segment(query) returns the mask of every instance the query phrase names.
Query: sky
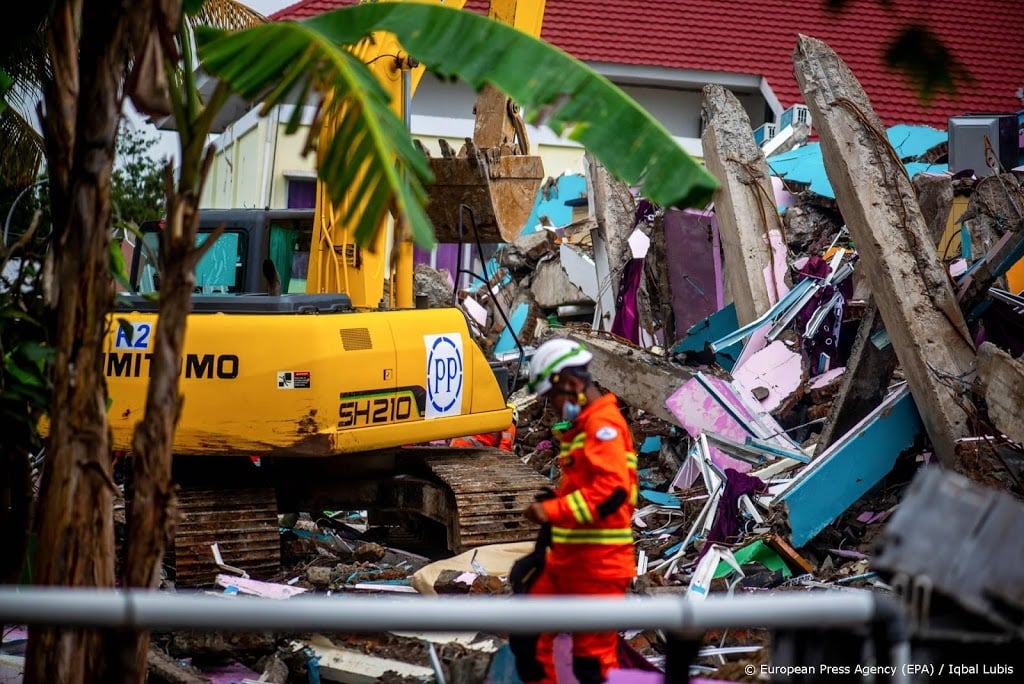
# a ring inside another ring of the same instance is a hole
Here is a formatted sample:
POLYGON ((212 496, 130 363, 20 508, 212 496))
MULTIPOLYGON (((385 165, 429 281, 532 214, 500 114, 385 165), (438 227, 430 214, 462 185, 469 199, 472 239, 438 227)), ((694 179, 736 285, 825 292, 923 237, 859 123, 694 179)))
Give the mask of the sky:
POLYGON ((299 0, 243 0, 242 4, 246 5, 260 13, 267 16, 277 11, 298 1, 299 0))

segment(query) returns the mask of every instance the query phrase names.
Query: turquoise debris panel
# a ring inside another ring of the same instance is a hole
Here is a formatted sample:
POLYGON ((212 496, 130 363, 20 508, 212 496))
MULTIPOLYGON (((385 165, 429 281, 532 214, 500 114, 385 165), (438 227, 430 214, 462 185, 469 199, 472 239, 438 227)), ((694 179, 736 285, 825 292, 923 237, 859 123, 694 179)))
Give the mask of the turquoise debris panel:
MULTIPOLYGON (((724 337, 736 331, 739 327, 734 304, 731 303, 707 318, 693 325, 683 339, 672 348, 673 354, 691 353, 698 354, 703 352, 707 344, 724 337)), ((743 344, 741 341, 717 352, 716 362, 726 370, 730 371, 742 350, 743 344)))
POLYGON ((647 501, 660 506, 674 508, 680 508, 680 501, 677 495, 667 493, 658 491, 645 489, 639 492, 640 496, 647 501))
MULTIPOLYGON (((810 191, 820 196, 835 199, 835 194, 826 172, 819 143, 809 143, 796 149, 769 157, 767 161, 772 174, 791 182, 807 185, 810 191)), ((913 126, 900 124, 887 129, 887 136, 901 160, 913 160, 949 138, 947 133, 927 126, 913 126)), ((946 172, 948 168, 946 164, 929 164, 921 162, 912 162, 907 164, 907 169, 910 176, 924 172, 937 174, 946 172)))
POLYGON ((931 164, 923 162, 908 162, 905 165, 909 178, 913 178, 915 175, 923 173, 940 175, 948 172, 948 164, 931 164))
POLYGON ((899 124, 887 129, 887 137, 901 160, 914 160, 938 145, 948 140, 948 133, 928 126, 899 124))
POLYGON ((495 354, 511 351, 517 348, 516 340, 529 315, 529 305, 525 303, 521 303, 513 312, 509 318, 510 325, 505 328, 500 335, 495 345, 494 350, 495 354))
POLYGON ((781 177, 788 181, 808 185, 811 192, 820 196, 834 199, 835 195, 826 173, 819 143, 810 143, 794 150, 768 158, 767 162, 772 173, 781 177))
POLYGON ((797 475, 796 481, 775 500, 773 507, 783 506, 787 513, 793 547, 802 547, 847 510, 891 471, 900 453, 912 446, 924 428, 908 387, 904 386, 886 400, 839 441, 816 458, 797 475))
MULTIPOLYGON (((483 272, 478 275, 489 280, 497 274, 501 267, 497 259, 497 254, 485 263, 483 268, 483 272)), ((487 289, 485 281, 480 278, 474 278, 467 291, 471 293, 487 289)), ((493 291, 497 292, 501 288, 510 283, 512 279, 511 274, 506 272, 500 282, 492 285, 493 291)))
POLYGON ((559 227, 569 224, 572 220, 572 208, 564 203, 568 200, 577 199, 586 195, 586 181, 584 176, 576 174, 568 174, 557 177, 554 185, 545 196, 544 188, 539 192, 532 212, 525 224, 521 234, 526 235, 534 232, 539 228, 541 216, 546 216, 553 226, 559 227))
POLYGON ((662 445, 661 436, 653 435, 645 438, 639 452, 645 454, 650 453, 655 453, 660 451, 662 445))

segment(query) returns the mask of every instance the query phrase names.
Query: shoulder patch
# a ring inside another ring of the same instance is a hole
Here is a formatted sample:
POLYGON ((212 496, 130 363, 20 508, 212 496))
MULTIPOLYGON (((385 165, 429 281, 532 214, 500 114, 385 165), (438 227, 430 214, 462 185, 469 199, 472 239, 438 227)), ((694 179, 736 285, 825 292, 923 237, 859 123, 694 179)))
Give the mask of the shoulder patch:
POLYGON ((595 435, 596 438, 601 441, 610 441, 618 436, 618 431, 614 427, 608 426, 599 428, 595 435))

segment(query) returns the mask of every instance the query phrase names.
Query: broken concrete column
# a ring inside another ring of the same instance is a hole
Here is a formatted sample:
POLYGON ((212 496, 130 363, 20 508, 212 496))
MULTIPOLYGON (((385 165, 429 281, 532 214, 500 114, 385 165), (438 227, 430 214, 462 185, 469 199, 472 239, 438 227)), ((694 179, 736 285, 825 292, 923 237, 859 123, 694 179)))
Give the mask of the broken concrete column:
POLYGON ((587 155, 587 185, 589 212, 596 220, 597 229, 591 232, 594 249, 594 259, 602 295, 598 302, 593 325, 594 329, 610 330, 615 316, 615 302, 619 286, 619 275, 627 261, 632 258, 628 240, 633 228, 635 205, 633 197, 628 186, 615 178, 592 155, 587 155))
POLYGON ((971 195, 967 210, 958 218, 958 222, 967 222, 971 234, 972 250, 976 258, 985 252, 1007 231, 1024 231, 1024 188, 1014 173, 1005 173, 987 177, 979 181, 971 195))
POLYGON ((767 311, 785 290, 785 284, 776 282, 773 255, 768 241, 769 231, 781 228, 768 169, 763 153, 754 140, 749 118, 742 106, 733 94, 719 85, 706 85, 703 91, 703 112, 707 122, 702 138, 705 165, 721 183, 714 199, 723 248, 729 290, 735 303, 738 321, 741 326, 751 322, 767 311))
POLYGON ((795 74, 819 134, 825 166, 841 212, 860 255, 860 267, 866 273, 887 330, 936 453, 946 466, 955 461, 955 441, 967 433, 967 414, 957 401, 955 379, 974 371, 974 351, 966 325, 919 208, 913 188, 859 82, 832 49, 822 41, 801 35, 794 53, 795 74))
POLYGON ((591 299, 578 287, 571 281, 557 260, 539 262, 534 273, 530 288, 538 305, 543 308, 549 309, 564 305, 592 303, 591 299))
POLYGON ((644 351, 602 336, 564 327, 554 333, 585 344, 593 356, 590 366, 591 375, 606 389, 614 393, 630 406, 644 411, 671 424, 681 427, 680 422, 666 407, 665 400, 670 394, 694 375, 690 369, 644 351))
POLYGON ((997 429, 1016 442, 1024 444, 1024 364, 1019 360, 1013 359, 1009 354, 990 343, 983 343, 978 351, 978 371, 980 379, 984 386, 984 394, 990 419, 997 429))
POLYGON ((926 223, 928 233, 934 244, 938 245, 945 230, 953 204, 953 187, 952 180, 947 176, 934 176, 926 174, 918 174, 912 180, 919 206, 926 223))

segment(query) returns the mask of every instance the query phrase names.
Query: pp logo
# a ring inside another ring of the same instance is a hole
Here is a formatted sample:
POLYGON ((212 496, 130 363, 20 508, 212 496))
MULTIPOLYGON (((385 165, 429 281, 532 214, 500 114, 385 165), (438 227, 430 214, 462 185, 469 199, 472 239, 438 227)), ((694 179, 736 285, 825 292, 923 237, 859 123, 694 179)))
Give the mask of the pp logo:
POLYGON ((428 419, 456 415, 460 415, 463 395, 463 356, 462 339, 458 332, 440 335, 425 335, 427 400, 425 417, 428 419))

